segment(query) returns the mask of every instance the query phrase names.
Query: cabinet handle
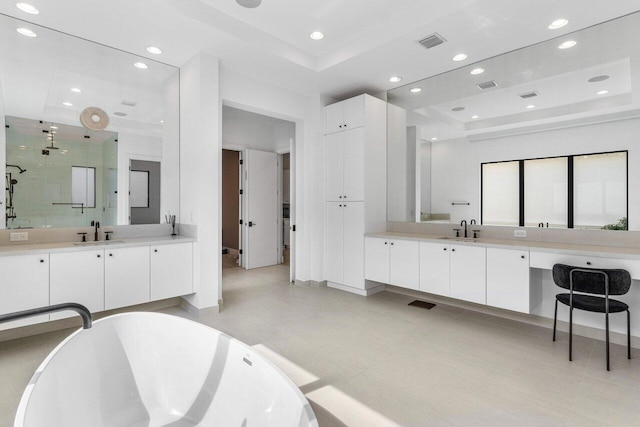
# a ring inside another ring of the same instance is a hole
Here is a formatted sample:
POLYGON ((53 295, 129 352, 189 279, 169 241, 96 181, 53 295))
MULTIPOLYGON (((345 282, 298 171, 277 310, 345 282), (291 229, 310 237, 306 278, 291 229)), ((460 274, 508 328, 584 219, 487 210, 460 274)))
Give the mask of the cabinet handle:
POLYGON ((101 258, 101 255, 99 254, 98 253, 97 258, 101 258))
POLYGON ((452 249, 452 252, 455 252, 455 249, 452 249))
POLYGON ((347 197, 348 196, 344 195, 343 198, 346 199, 347 197))
POLYGON ((589 261, 586 262, 587 265, 591 265, 591 262, 589 261))
POLYGON ((44 259, 40 259, 40 263, 44 263, 45 262, 44 259))
POLYGON ((447 251, 447 248, 443 248, 444 251, 447 251))
POLYGON ((387 245, 389 243, 385 241, 384 244, 387 245))
POLYGON ((394 243, 392 242, 389 244, 394 245, 394 243))
POLYGON ((521 255, 521 259, 525 259, 525 256, 523 255, 521 255))
POLYGON ((111 253, 108 255, 111 257, 113 257, 113 254, 111 253))
POLYGON ((154 249, 154 252, 156 253, 159 251, 156 249, 154 249))

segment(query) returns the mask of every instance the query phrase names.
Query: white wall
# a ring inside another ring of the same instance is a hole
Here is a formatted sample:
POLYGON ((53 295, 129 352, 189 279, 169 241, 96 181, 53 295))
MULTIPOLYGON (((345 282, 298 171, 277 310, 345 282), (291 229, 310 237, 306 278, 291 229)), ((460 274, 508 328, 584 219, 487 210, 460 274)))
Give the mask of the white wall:
POLYGON ((295 123, 229 107, 223 105, 222 122, 222 140, 223 148, 236 150, 243 149, 250 149, 282 153, 289 151, 290 140, 295 138, 295 123))
POLYGON ((463 139, 432 142, 432 212, 450 213, 453 222, 480 218, 480 164, 484 162, 558 156, 573 154, 628 150, 629 178, 629 226, 631 230, 640 230, 640 192, 638 188, 640 178, 640 154, 637 138, 640 133, 640 119, 630 119, 618 121, 566 128, 497 138, 474 142, 463 139), (452 201, 469 201, 471 206, 451 206, 452 201))
POLYGON ((185 298, 189 303, 199 309, 217 307, 220 289, 221 265, 220 261, 221 239, 221 105, 219 95, 219 59, 201 52, 181 67, 180 80, 181 93, 180 103, 180 223, 197 226, 197 242, 194 246, 194 286, 196 293, 185 298))

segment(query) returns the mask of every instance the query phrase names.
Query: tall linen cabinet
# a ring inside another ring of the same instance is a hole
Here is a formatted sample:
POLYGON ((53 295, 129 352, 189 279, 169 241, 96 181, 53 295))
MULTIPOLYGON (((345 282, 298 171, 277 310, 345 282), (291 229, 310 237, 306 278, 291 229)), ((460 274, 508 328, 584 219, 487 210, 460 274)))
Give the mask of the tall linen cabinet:
POLYGON ((325 240, 324 255, 325 277, 328 286, 361 295, 369 295, 383 289, 379 283, 364 281, 364 233, 386 231, 386 203, 387 173, 386 156, 387 125, 386 102, 368 95, 361 95, 325 107, 325 240))

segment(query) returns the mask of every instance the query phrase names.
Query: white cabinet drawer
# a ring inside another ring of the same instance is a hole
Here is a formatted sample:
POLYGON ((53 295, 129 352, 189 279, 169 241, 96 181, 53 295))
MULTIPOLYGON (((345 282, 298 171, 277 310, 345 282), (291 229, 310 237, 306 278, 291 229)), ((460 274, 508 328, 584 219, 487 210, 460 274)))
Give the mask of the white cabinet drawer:
POLYGON ((640 260, 634 260, 595 256, 576 255, 531 251, 530 254, 530 267, 535 268, 551 270, 554 264, 563 264, 580 267, 593 268, 620 269, 624 269, 628 271, 633 279, 640 279, 640 260))

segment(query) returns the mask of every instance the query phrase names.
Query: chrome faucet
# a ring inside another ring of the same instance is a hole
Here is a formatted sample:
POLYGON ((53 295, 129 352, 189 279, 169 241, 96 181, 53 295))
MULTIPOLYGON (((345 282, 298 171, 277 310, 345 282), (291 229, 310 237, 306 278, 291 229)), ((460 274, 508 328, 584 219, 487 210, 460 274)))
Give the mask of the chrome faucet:
POLYGON ((468 237, 467 230, 467 222, 466 220, 462 220, 460 224, 461 227, 464 226, 464 238, 466 238, 468 237))
POLYGON ((99 231, 100 225, 99 221, 96 221, 92 220, 91 222, 91 226, 95 226, 94 233, 94 239, 95 241, 99 241, 99 231))

